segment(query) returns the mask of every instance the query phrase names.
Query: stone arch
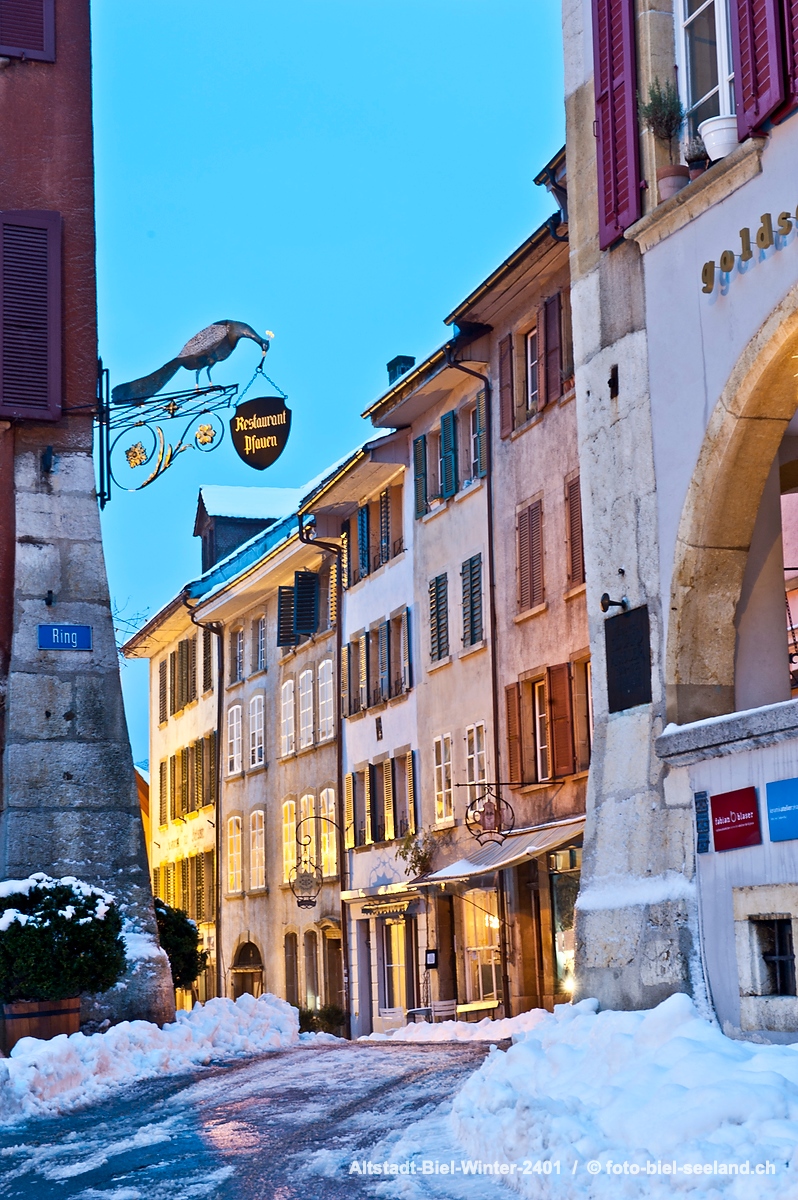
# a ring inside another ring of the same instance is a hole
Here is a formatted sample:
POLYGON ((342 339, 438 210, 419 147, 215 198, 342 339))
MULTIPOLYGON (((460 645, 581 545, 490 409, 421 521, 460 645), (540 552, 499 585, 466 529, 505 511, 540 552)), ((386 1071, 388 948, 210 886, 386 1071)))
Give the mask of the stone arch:
POLYGON ((798 408, 798 285, 761 326, 740 357, 712 413, 684 505, 676 541, 665 666, 668 719, 682 723, 734 711, 735 623, 751 539, 765 484, 787 425, 798 408))

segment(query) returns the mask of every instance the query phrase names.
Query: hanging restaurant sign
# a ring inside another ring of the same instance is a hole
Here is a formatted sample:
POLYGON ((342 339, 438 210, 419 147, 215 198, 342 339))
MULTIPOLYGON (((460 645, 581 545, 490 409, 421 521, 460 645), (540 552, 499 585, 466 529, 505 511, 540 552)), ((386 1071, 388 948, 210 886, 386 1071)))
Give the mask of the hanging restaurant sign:
POLYGON ((248 465, 261 471, 272 465, 285 449, 291 427, 291 411, 287 408, 284 397, 269 396, 254 398, 239 405, 230 420, 230 428, 233 444, 240 458, 248 465))

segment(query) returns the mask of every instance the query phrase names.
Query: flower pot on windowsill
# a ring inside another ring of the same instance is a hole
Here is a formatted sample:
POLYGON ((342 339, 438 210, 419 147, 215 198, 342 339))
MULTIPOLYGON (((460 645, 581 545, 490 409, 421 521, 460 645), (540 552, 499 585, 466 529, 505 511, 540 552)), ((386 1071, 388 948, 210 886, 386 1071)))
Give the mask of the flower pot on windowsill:
POLYGON ((690 180, 689 168, 682 165, 671 165, 657 169, 657 178, 660 202, 668 200, 687 185, 690 180))
POLYGON ((738 143, 737 120, 736 116, 716 116, 699 123, 698 132, 703 141, 710 159, 714 162, 725 157, 737 147, 738 143))
POLYGON ((697 162, 689 162, 688 164, 690 182, 698 178, 704 173, 707 168, 707 160, 697 162))

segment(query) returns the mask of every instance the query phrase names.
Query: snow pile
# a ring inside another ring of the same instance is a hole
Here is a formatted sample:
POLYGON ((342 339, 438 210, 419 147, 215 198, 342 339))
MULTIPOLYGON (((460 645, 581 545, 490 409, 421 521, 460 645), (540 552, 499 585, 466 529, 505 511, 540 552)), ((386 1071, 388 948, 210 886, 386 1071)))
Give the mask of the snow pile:
POLYGON ((534 1028, 549 1015, 543 1010, 532 1010, 510 1018, 495 1020, 485 1018, 478 1022, 467 1022, 451 1020, 430 1023, 426 1021, 410 1024, 385 1033, 378 1032, 359 1037, 358 1041, 448 1042, 457 1041, 485 1041, 492 1042, 513 1037, 534 1028))
POLYGON ((455 1098, 451 1119, 455 1134, 469 1156, 489 1162, 523 1163, 544 1160, 562 1164, 550 1174, 514 1172, 502 1179, 526 1197, 591 1198, 695 1196, 752 1200, 798 1198, 798 1045, 765 1045, 731 1040, 698 1014, 689 997, 676 994, 649 1012, 598 1012, 595 1000, 557 1007, 553 1014, 540 1013, 527 1032, 516 1036, 508 1053, 492 1052, 455 1098))
POLYGON ((213 1061, 284 1048, 298 1041, 298 1011, 271 993, 257 998, 245 993, 235 1002, 220 997, 195 1006, 191 1012, 178 1011, 175 1023, 161 1027, 144 1021, 122 1022, 104 1033, 61 1035, 47 1041, 23 1037, 12 1050, 10 1059, 0 1059, 0 1123, 8 1123, 32 1115, 57 1114, 76 1105, 94 1101, 126 1084, 160 1075, 177 1073, 213 1061))

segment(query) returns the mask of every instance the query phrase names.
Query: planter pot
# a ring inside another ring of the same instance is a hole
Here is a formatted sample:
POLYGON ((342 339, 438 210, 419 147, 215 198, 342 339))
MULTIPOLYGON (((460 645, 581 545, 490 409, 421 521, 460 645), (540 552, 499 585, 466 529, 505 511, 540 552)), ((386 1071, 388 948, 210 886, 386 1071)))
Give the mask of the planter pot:
POLYGON ((22 1001, 3 1004, 2 1009, 2 1042, 4 1053, 9 1054, 14 1045, 22 1038, 28 1036, 43 1039, 49 1039, 63 1033, 69 1034, 80 1031, 80 997, 73 997, 57 1001, 22 1001))
POLYGON ((698 131, 705 145, 708 155, 713 162, 723 158, 738 146, 737 120, 736 116, 721 116, 707 119, 699 124, 698 131))
POLYGON ((657 169, 657 179, 659 191, 660 202, 663 202, 673 196, 688 184, 690 180, 689 170, 686 166, 676 165, 657 169))
POLYGON ((690 181, 692 181, 696 179, 706 171, 706 162, 701 163, 692 163, 688 164, 690 181))

